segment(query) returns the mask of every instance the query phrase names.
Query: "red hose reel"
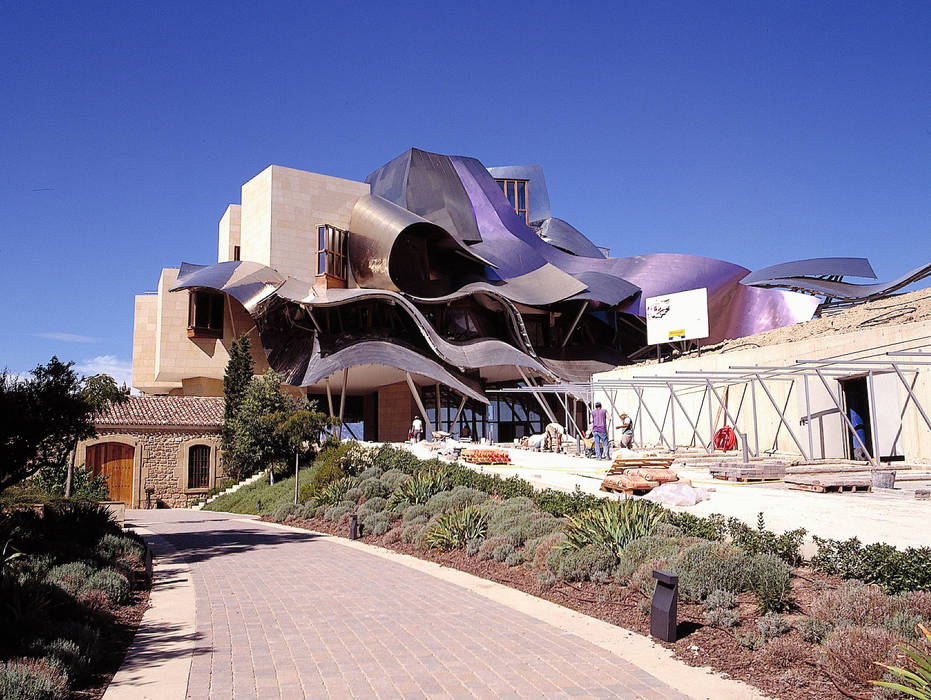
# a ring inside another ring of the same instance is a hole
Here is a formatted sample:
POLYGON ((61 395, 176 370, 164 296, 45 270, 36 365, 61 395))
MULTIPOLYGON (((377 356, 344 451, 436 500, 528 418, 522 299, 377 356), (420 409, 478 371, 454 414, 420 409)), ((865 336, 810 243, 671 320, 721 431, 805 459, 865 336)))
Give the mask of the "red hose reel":
POLYGON ((737 436, 734 430, 731 426, 725 426, 714 433, 713 444, 715 450, 726 451, 736 450, 737 446, 737 436))

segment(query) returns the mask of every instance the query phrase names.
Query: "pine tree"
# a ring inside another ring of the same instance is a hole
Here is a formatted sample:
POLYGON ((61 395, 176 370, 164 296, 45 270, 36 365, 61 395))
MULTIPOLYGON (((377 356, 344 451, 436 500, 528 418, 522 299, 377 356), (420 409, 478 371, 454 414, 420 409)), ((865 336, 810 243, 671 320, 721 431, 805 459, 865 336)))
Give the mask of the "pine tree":
POLYGON ((254 367, 248 336, 244 334, 238 338, 234 339, 230 348, 230 358, 227 364, 223 382, 225 403, 224 416, 224 423, 222 433, 222 447, 224 454, 224 460, 228 459, 226 455, 232 456, 235 438, 232 427, 247 389, 253 378, 254 367))

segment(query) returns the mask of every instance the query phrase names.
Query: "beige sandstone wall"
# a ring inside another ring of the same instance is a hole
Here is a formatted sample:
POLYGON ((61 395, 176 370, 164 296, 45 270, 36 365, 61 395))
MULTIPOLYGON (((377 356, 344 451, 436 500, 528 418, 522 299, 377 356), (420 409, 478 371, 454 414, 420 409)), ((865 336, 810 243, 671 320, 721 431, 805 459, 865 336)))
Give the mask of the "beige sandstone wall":
POLYGON ((234 261, 234 248, 241 245, 241 205, 230 204, 220 220, 218 227, 218 262, 234 261))

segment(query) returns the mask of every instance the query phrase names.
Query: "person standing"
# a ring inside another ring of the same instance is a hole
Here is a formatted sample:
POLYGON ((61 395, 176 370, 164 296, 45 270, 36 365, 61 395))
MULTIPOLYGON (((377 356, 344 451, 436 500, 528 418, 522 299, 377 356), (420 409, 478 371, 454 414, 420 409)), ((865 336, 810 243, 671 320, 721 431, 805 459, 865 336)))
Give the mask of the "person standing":
POLYGON ((595 407, 592 411, 592 433, 595 443, 595 447, 596 459, 610 459, 610 450, 608 442, 607 425, 607 411, 602 408, 601 402, 596 402, 595 407))
POLYGON ((621 413, 619 417, 619 422, 618 427, 620 430, 620 436, 618 442, 620 446, 629 449, 631 448, 633 441, 633 426, 632 421, 626 413, 621 413))
POLYGON ((415 417, 412 423, 411 431, 413 442, 416 443, 420 441, 422 436, 423 428, 423 424, 419 416, 415 416, 415 417))

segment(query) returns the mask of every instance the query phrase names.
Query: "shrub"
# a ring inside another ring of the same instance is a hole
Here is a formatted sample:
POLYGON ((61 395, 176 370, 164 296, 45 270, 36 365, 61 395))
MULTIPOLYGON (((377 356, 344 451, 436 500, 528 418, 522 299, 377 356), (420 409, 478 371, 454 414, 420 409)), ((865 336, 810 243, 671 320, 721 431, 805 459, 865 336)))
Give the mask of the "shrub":
POLYGON ((680 592, 684 598, 692 600, 702 600, 715 590, 724 590, 735 594, 747 589, 749 584, 748 569, 748 559, 742 551, 728 544, 712 541, 699 541, 685 548, 670 564, 672 570, 678 574, 680 592))
POLYGON ((416 473, 410 478, 401 482, 392 495, 390 501, 393 506, 405 502, 413 504, 426 504, 432 496, 446 489, 448 482, 448 477, 446 471, 442 469, 424 469, 416 473))
POLYGON ((6 700, 55 700, 65 697, 67 688, 67 676, 53 664, 43 659, 34 659, 24 658, 0 664, 0 696, 6 700))
POLYGON ((468 506, 459 510, 446 513, 440 516, 433 525, 428 536, 429 545, 446 550, 463 547, 467 541, 483 538, 487 531, 487 521, 485 515, 473 506, 468 506))
POLYGON ((460 509, 472 505, 477 506, 488 500, 488 494, 466 486, 455 486, 452 490, 441 492, 435 495, 427 502, 426 507, 432 514, 460 509))
POLYGON ((107 609, 109 602, 109 598, 105 591, 97 588, 90 588, 82 591, 78 597, 78 602, 85 606, 85 608, 91 612, 97 612, 107 609))
POLYGON ((920 590, 931 591, 931 547, 899 549, 887 544, 862 545, 857 538, 842 541, 813 537, 818 551, 811 564, 817 569, 849 579, 859 579, 866 583, 877 583, 888 593, 897 593, 920 590))
POLYGON ((600 508, 582 513, 577 516, 569 517, 565 528, 566 540, 564 547, 571 550, 577 550, 593 545, 604 549, 612 556, 615 566, 619 560, 621 550, 632 540, 650 535, 655 527, 665 515, 663 509, 650 502, 643 500, 628 499, 618 502, 606 501, 600 508))
POLYGON ((662 558, 671 558, 679 552, 682 548, 680 539, 657 536, 649 536, 635 539, 630 542, 621 550, 617 570, 617 577, 620 582, 627 582, 645 561, 662 558))
POLYGON ((408 544, 414 543, 414 540, 425 527, 423 523, 410 523, 402 528, 401 541, 408 544))
POLYGON ((403 512, 403 519, 406 523, 422 517, 425 518, 424 522, 426 522, 426 518, 429 518, 430 512, 424 504, 414 504, 405 508, 403 512))
POLYGON ((762 511, 758 516, 756 529, 750 527, 736 518, 729 518, 727 522, 727 529, 733 544, 741 548, 750 555, 767 554, 773 555, 792 565, 798 565, 801 561, 800 551, 806 532, 803 528, 788 531, 778 535, 771 531, 766 530, 762 511))
POLYGON ((797 627, 802 638, 809 643, 820 644, 831 632, 833 628, 829 622, 815 617, 805 617, 797 623, 797 627))
POLYGON ((104 592, 113 604, 122 605, 129 602, 132 596, 131 589, 128 579, 122 574, 112 569, 105 569, 96 572, 88 579, 82 588, 91 589, 98 589, 104 592))
POLYGON ((292 503, 288 504, 283 504, 278 506, 273 513, 272 518, 276 523, 281 523, 289 517, 296 514, 298 507, 292 503))
POLYGON ((552 548, 546 560, 547 568, 554 573, 559 580, 570 581, 583 581, 590 580, 594 574, 600 573, 610 576, 615 566, 615 559, 612 553, 600 546, 591 545, 578 549, 552 548))
POLYGON ((524 562, 524 557, 522 551, 514 551, 505 558, 505 564, 510 567, 516 566, 524 562))
POLYGON ((347 496, 348 492, 357 486, 357 480, 351 477, 340 477, 330 481, 315 491, 317 500, 322 504, 334 504, 344 501, 352 501, 354 504, 357 499, 352 499, 347 496))
POLYGON ((482 539, 472 539, 467 542, 465 550, 467 555, 471 557, 475 556, 479 553, 482 542, 482 539))
POLYGON ((30 653, 38 657, 43 657, 65 671, 71 680, 80 680, 84 678, 91 666, 93 659, 88 655, 87 651, 81 648, 78 643, 72 640, 60 637, 50 641, 40 640, 31 645, 30 653))
POLYGON ((920 617, 925 621, 931 623, 931 592, 927 591, 915 591, 903 595, 901 599, 902 608, 920 617))
POLYGON ((733 592, 719 589, 711 592, 705 599, 705 605, 709 608, 719 608, 728 610, 734 608, 736 604, 736 597, 733 592))
POLYGON ((504 479, 498 475, 481 473, 457 463, 452 466, 449 471, 449 485, 470 487, 501 498, 506 499, 517 497, 525 497, 532 498, 537 492, 530 483, 516 476, 504 479))
POLYGON ((336 505, 331 506, 324 511, 324 519, 330 521, 337 521, 344 515, 352 512, 356 509, 354 503, 343 502, 336 505))
POLYGON ((343 494, 340 500, 350 501, 358 503, 359 500, 363 497, 364 493, 360 487, 356 486, 349 489, 343 494))
POLYGON ((373 466, 359 473, 359 477, 360 481, 364 481, 370 479, 380 479, 385 471, 382 468, 377 466, 373 466))
POLYGON ((574 491, 569 493, 548 489, 531 494, 534 502, 540 510, 558 517, 574 516, 587 511, 595 509, 602 505, 604 499, 598 496, 582 492, 579 486, 576 486, 574 491))
POLYGON ((120 559, 128 559, 140 564, 145 558, 145 545, 137 536, 128 534, 115 534, 109 533, 104 535, 98 540, 95 550, 97 557, 108 562, 120 559))
POLYGON ((761 553, 751 558, 748 565, 750 585, 757 597, 758 610, 762 613, 784 612, 791 604, 791 567, 782 559, 773 553, 761 553))
POLYGON ((765 641, 762 635, 757 631, 749 630, 743 634, 736 634, 735 639, 739 645, 754 651, 758 650, 764 645, 765 641))
POLYGON ((668 558, 662 557, 660 558, 647 560, 636 569, 630 579, 630 584, 640 592, 646 599, 652 599, 655 591, 657 581, 653 576, 653 571, 659 569, 666 569, 669 562, 668 558))
POLYGON ((764 639, 771 639, 781 636, 790 630, 791 626, 787 620, 781 616, 775 613, 769 612, 757 621, 757 629, 764 639))
POLYGON ((509 542, 505 541, 494 548, 492 552, 492 556, 495 561, 502 562, 506 560, 509 556, 515 552, 514 546, 509 542))
POLYGON ((360 517, 370 513, 378 513, 384 511, 387 506, 387 500, 382 497, 373 497, 364 502, 359 508, 358 512, 360 517))
POLYGON ((704 611, 704 619, 706 624, 713 627, 724 628, 731 628, 736 626, 739 622, 739 612, 735 609, 728 609, 721 607, 714 607, 704 611))
POLYGON ((359 485, 363 492, 365 498, 370 499, 378 497, 381 498, 387 497, 390 493, 387 487, 377 478, 370 478, 362 481, 359 485))
POLYGON ((724 539, 726 531, 726 522, 723 516, 715 513, 704 518, 685 512, 669 512, 666 517, 666 522, 680 530, 683 535, 697 537, 708 540, 719 541, 724 539))
POLYGON ((385 472, 381 475, 380 479, 384 486, 387 488, 389 493, 393 492, 402 481, 409 477, 402 471, 396 469, 392 469, 385 472))
POLYGON ((364 534, 371 534, 377 536, 384 534, 390 529, 391 521, 388 511, 380 511, 378 512, 370 512, 365 514, 361 521, 364 534))
POLYGON ((849 583, 839 588, 823 592, 811 603, 810 615, 829 623, 833 626, 849 625, 879 627, 895 612, 895 601, 881 592, 878 587, 857 583, 849 583))
POLYGON ((546 570, 546 563, 549 555, 553 549, 558 547, 564 540, 565 536, 562 530, 557 530, 546 536, 541 541, 535 548, 532 561, 532 567, 537 571, 541 572, 546 570))
POLYGON ((785 669, 796 667, 809 661, 810 657, 809 647, 793 636, 781 636, 773 639, 766 645, 765 656, 768 663, 776 668, 785 669))
POLYGON ((888 630, 874 627, 850 626, 836 628, 825 641, 822 647, 824 654, 824 666, 833 676, 840 679, 855 690, 868 690, 871 682, 879 680, 883 674, 883 668, 873 662, 891 663, 894 659, 896 646, 901 640, 888 630))
POLYGON ((332 461, 323 460, 324 455, 329 453, 325 451, 320 456, 314 468, 313 474, 310 481, 310 491, 312 495, 320 495, 328 485, 339 480, 347 478, 347 474, 336 464, 332 461))
POLYGON ((923 619, 918 615, 904 609, 899 609, 887 617, 883 622, 883 627, 906 640, 915 640, 919 638, 919 625, 923 624, 923 619))
POLYGON ((46 581, 56 585, 72 594, 76 594, 86 587, 86 582, 96 573, 97 569, 88 563, 79 561, 59 565, 51 569, 46 577, 46 581))
POLYGON ((479 547, 478 556, 480 560, 486 560, 494 558, 494 550, 502 545, 508 544, 508 540, 501 536, 487 536, 479 547))

